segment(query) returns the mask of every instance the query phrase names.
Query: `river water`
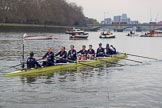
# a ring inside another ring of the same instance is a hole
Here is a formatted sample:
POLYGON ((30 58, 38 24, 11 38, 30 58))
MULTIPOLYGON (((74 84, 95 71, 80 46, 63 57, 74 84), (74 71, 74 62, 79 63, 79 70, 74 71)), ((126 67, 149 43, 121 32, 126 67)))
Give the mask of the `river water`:
MULTIPOLYGON (((141 61, 144 63, 138 63, 125 60, 120 61, 119 63, 125 66, 121 66, 115 65, 111 67, 105 66, 105 65, 99 68, 90 69, 88 68, 82 70, 68 71, 63 72, 59 73, 50 73, 49 75, 39 76, 32 76, 24 78, 22 77, 4 77, 3 75, 4 73, 16 70, 9 67, 20 63, 21 54, 22 50, 22 40, 21 40, 23 33, 0 33, 0 108, 162 108, 162 65, 161 67, 162 61, 159 61, 128 56, 128 60, 129 59, 141 61)), ((157 58, 162 60, 162 38, 158 38, 130 37, 124 36, 128 33, 116 33, 116 39, 98 39, 99 32, 90 32, 89 40, 69 40, 68 35, 62 34, 45 34, 48 35, 53 35, 54 37, 58 37, 58 39, 39 41, 24 41, 25 47, 25 57, 27 57, 29 52, 32 51, 36 52, 35 57, 37 58, 41 57, 46 51, 47 47, 52 47, 54 52, 58 52, 62 45, 69 49, 70 44, 74 44, 77 50, 79 50, 83 44, 86 45, 92 44, 95 50, 98 46, 98 43, 102 42, 104 46, 108 43, 114 45, 118 51, 123 52, 157 58)))

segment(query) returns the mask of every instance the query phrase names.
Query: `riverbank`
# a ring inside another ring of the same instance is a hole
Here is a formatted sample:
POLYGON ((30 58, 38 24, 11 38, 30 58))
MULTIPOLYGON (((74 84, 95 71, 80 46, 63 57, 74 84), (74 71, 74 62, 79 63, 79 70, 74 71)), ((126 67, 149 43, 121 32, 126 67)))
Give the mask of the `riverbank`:
MULTIPOLYGON (((2 24, 1 22, 0 27, 0 32, 41 32, 56 33, 63 33, 67 30, 69 30, 73 28, 72 26, 62 26, 46 25, 42 25, 26 24, 4 24, 4 23, 2 24)), ((76 27, 78 28, 86 30, 88 30, 88 28, 84 27, 76 27)))

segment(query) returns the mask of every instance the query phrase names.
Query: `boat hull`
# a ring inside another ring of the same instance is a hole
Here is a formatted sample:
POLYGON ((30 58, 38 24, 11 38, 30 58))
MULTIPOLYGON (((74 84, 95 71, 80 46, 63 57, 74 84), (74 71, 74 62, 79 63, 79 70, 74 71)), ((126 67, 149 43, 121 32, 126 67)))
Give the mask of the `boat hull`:
POLYGON ((162 35, 142 35, 139 37, 162 37, 162 35))
POLYGON ((115 35, 100 35, 99 38, 115 38, 115 35))
POLYGON ((22 70, 17 71, 4 74, 4 76, 8 77, 15 76, 23 76, 32 75, 39 74, 43 74, 51 72, 53 73, 56 72, 63 70, 68 70, 75 69, 79 67, 82 68, 80 67, 90 66, 94 66, 99 65, 104 63, 107 62, 116 62, 127 57, 127 55, 123 54, 118 54, 120 55, 116 55, 111 57, 99 58, 95 60, 89 60, 81 62, 74 63, 70 63, 54 66, 41 68, 37 69, 26 70, 20 71, 22 70), (104 62, 103 61, 104 59, 104 62))
POLYGON ((30 37, 24 37, 24 40, 51 40, 53 38, 51 37, 39 36, 32 36, 30 37))
POLYGON ((162 37, 162 31, 160 30, 155 30, 157 31, 154 30, 152 31, 148 32, 150 33, 144 33, 146 34, 139 36, 142 37, 162 37))
POLYGON ((88 37, 88 35, 77 35, 75 36, 71 36, 68 38, 73 39, 87 39, 88 37))

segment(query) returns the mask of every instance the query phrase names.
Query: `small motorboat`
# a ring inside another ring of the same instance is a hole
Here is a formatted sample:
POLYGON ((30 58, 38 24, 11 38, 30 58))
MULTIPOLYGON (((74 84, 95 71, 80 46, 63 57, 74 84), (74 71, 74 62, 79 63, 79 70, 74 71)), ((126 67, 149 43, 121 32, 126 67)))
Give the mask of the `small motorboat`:
POLYGON ((115 35, 113 33, 109 32, 101 32, 101 36, 100 34, 99 38, 115 38, 115 35))
POLYGON ((70 35, 70 37, 68 38, 73 39, 87 39, 89 35, 88 33, 80 33, 82 34, 78 33, 80 34, 75 33, 75 34, 70 35))
POLYGON ((76 33, 81 34, 86 32, 80 29, 73 28, 72 30, 68 31, 65 32, 65 34, 73 35, 71 34, 76 33))
POLYGON ((23 39, 26 40, 50 40, 54 38, 52 36, 38 35, 27 35, 26 32, 23 36, 23 39))
POLYGON ((125 36, 130 36, 131 37, 136 36, 140 36, 134 32, 136 31, 130 31, 130 33, 129 33, 125 36))

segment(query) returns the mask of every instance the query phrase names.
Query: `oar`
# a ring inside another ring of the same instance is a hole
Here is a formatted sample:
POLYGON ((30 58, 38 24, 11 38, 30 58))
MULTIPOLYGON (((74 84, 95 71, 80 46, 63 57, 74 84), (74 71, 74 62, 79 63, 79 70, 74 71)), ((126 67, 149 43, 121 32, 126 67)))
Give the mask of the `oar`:
POLYGON ((89 65, 90 64, 85 64, 81 62, 77 61, 76 63, 77 63, 87 66, 95 68, 99 68, 97 66, 89 65))
MULTIPOLYGON (((8 67, 10 68, 14 68, 18 66, 22 66, 23 63, 24 65, 28 63, 26 62, 16 65, 8 67)), ((37 62, 41 60, 42 60, 42 58, 35 61, 37 61, 37 62)))
MULTIPOLYGON (((63 59, 73 63, 76 63, 77 65, 77 63, 87 66, 95 68, 99 68, 98 67, 91 65, 82 63, 82 62, 70 60, 65 58, 62 58, 63 59)), ((55 57, 57 58, 61 59, 59 57, 55 57)))
POLYGON ((120 53, 122 54, 126 54, 132 56, 143 58, 155 60, 159 60, 158 59, 149 57, 138 55, 126 53, 120 53))
POLYGON ((112 62, 100 59, 96 59, 107 63, 114 64, 116 64, 120 66, 125 66, 125 65, 114 62, 112 62))
POLYGON ((143 62, 135 60, 129 59, 123 59, 125 60, 135 62, 139 63, 143 63, 143 62))
MULTIPOLYGON (((123 60, 131 61, 134 62, 139 63, 143 63, 143 62, 135 60, 124 58, 123 60)), ((114 56, 113 57, 119 58, 120 60, 120 57, 114 56)), ((123 54, 125 54, 124 52, 123 54)))
POLYGON ((14 68, 18 66, 21 66, 23 64, 19 64, 17 65, 11 66, 8 68, 14 68))

